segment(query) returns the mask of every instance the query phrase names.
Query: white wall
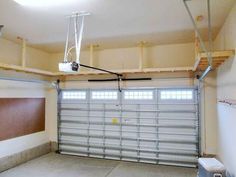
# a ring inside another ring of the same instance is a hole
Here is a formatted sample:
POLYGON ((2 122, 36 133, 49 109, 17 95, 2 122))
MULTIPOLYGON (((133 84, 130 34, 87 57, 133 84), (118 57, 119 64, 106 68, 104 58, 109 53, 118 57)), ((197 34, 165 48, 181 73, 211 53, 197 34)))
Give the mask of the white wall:
MULTIPOLYGON (((217 115, 219 134, 219 145, 218 154, 229 170, 236 175, 236 115, 236 108, 231 106, 227 106, 221 103, 217 103, 217 115)), ((236 101, 236 57, 233 57, 222 65, 218 70, 217 77, 217 98, 220 100, 228 99, 236 101)), ((215 41, 215 48, 219 50, 228 49, 236 49, 236 3, 232 9, 226 21, 217 37, 215 41)))
POLYGON ((46 98, 46 110, 45 131, 40 132, 24 136, 2 141, 0 141, 0 158, 3 157, 19 152, 23 151, 30 148, 49 142, 50 137, 49 135, 50 129, 49 125, 51 108, 50 101, 47 96, 47 89, 43 86, 40 84, 28 83, 12 81, 0 81, 0 98, 46 98))

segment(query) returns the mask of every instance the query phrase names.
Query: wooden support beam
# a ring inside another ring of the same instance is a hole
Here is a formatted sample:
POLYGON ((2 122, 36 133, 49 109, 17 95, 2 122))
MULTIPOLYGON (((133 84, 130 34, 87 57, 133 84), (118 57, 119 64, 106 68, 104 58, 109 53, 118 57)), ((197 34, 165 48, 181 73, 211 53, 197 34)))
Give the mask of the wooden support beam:
POLYGON ((22 67, 26 67, 26 41, 24 38, 22 41, 22 67))
POLYGON ((139 70, 143 70, 144 60, 144 48, 147 43, 148 42, 142 41, 141 42, 140 41, 138 45, 139 49, 139 70))
MULTIPOLYGON (((153 73, 170 72, 168 73, 179 72, 193 72, 193 67, 175 67, 171 68, 144 68, 142 71, 138 69, 134 69, 120 70, 113 70, 114 72, 122 74, 138 74, 153 73)), ((65 76, 82 75, 109 75, 109 73, 107 73, 100 71, 82 71, 78 73, 68 73, 58 72, 54 74, 57 76, 65 76)))
POLYGON ((52 72, 46 71, 32 68, 28 68, 20 66, 7 64, 1 63, 0 64, 0 68, 7 70, 19 71, 22 72, 35 74, 47 76, 57 76, 52 72))
POLYGON ((89 61, 90 66, 94 66, 94 58, 93 60, 94 52, 94 45, 92 44, 91 43, 89 47, 90 51, 90 63, 89 61))
POLYGON ((18 36, 17 39, 21 40, 22 46, 21 61, 21 65, 22 67, 26 67, 26 39, 23 38, 18 36))
MULTIPOLYGON (((98 44, 94 45, 95 44, 91 44, 87 47, 89 47, 89 66, 95 67, 93 66, 95 66, 94 59, 94 52, 95 48, 98 48, 100 46, 98 44)), ((91 68, 90 70, 92 70, 91 68)))
POLYGON ((199 53, 200 53, 200 49, 199 45, 200 45, 199 39, 196 32, 195 33, 195 59, 196 61, 199 53))
MULTIPOLYGON (((227 57, 228 58, 235 55, 235 50, 225 50, 223 51, 216 51, 212 52, 212 56, 213 58, 224 57, 222 58, 227 57)), ((200 54, 199 52, 199 57, 202 58, 207 58, 207 54, 205 52, 201 52, 200 54)))

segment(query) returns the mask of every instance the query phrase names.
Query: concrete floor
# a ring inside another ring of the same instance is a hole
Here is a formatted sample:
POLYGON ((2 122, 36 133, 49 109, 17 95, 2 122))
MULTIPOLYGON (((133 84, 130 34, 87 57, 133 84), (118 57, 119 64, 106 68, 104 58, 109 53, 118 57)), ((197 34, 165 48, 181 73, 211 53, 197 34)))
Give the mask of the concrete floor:
POLYGON ((127 162, 107 160, 91 158, 87 158, 71 156, 55 154, 56 153, 51 153, 30 161, 26 163, 4 172, 0 173, 0 177, 196 177, 197 172, 196 169, 175 167, 162 166, 156 165, 146 164, 127 162))

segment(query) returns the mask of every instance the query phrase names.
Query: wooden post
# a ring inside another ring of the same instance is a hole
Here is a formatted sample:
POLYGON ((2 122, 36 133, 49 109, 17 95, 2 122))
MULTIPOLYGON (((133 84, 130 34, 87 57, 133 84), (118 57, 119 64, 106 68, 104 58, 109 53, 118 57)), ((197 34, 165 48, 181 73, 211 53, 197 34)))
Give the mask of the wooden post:
POLYGON ((199 43, 199 39, 196 32, 195 33, 195 59, 196 61, 198 59, 198 55, 200 51, 199 43))
POLYGON ((94 62, 94 49, 99 47, 99 45, 98 44, 94 45, 95 44, 90 44, 89 47, 90 55, 89 64, 90 66, 94 66, 95 65, 94 62))
POLYGON ((22 41, 22 67, 26 67, 26 41, 24 38, 22 41))
MULTIPOLYGON (((195 32, 195 60, 199 59, 198 58, 199 53, 201 52, 200 49, 200 41, 198 37, 196 30, 195 32)), ((195 20, 196 22, 196 24, 203 21, 204 18, 203 15, 200 15, 196 16, 195 20)))
POLYGON ((18 36, 17 39, 20 40, 21 40, 22 46, 21 61, 21 65, 22 67, 26 67, 26 39, 22 38, 18 36))
POLYGON ((94 45, 90 44, 89 49, 90 47, 90 64, 89 62, 90 66, 93 66, 94 65, 93 60, 93 56, 94 52, 93 54, 94 50, 94 45))
POLYGON ((141 41, 138 46, 139 46, 139 70, 143 70, 144 56, 144 49, 146 42, 142 41, 141 41))

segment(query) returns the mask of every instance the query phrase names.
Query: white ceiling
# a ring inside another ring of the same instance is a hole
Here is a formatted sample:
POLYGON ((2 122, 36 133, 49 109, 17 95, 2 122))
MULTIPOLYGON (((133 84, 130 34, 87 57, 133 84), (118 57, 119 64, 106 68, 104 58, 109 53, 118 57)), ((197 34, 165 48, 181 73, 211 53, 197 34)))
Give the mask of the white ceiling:
MULTIPOLYGON (((193 27, 184 7, 182 0, 77 0, 71 4, 60 6, 34 8, 19 5, 12 0, 0 0, 0 23, 5 26, 3 32, 6 38, 14 40, 18 36, 22 37, 27 39, 30 45, 43 49, 50 52, 57 52, 63 50, 64 43, 66 34, 67 22, 66 16, 76 11, 88 11, 92 15, 85 18, 85 27, 83 45, 85 46, 91 43, 98 44, 103 48, 136 46, 139 41, 146 41, 152 44, 163 44, 174 43, 191 42, 194 40, 193 33, 193 27)), ((236 0, 211 0, 212 10, 212 20, 214 37, 222 25, 230 10, 236 0)), ((204 37, 207 33, 207 17, 206 0, 193 0, 188 2, 191 11, 194 16, 201 15, 205 17, 203 21, 198 24, 202 31, 204 37)))

